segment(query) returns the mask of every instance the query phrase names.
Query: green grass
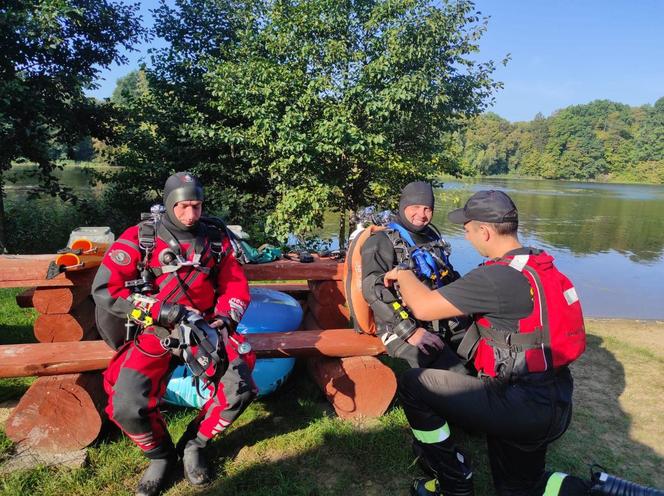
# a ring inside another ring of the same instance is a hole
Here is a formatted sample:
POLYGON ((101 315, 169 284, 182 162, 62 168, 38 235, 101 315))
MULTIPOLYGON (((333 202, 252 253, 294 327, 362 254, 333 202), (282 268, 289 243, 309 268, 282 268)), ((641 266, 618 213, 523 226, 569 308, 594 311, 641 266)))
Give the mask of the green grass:
MULTIPOLYGON (((409 481, 422 473, 413 463, 408 425, 401 406, 395 405, 380 419, 352 422, 339 420, 317 387, 308 377, 304 363, 299 362, 293 376, 276 394, 255 402, 224 435, 213 443, 217 477, 211 488, 199 492, 181 480, 167 495, 300 495, 315 496, 338 495, 401 495, 407 493, 409 481)), ((664 417, 657 404, 663 392, 662 382, 651 379, 664 373, 662 356, 645 352, 638 342, 619 335, 606 336, 594 329, 589 341, 589 352, 573 367, 577 382, 575 413, 570 430, 550 448, 548 464, 551 468, 586 476, 588 463, 599 462, 616 474, 647 484, 663 486, 662 448, 655 433, 664 417), (645 389, 653 399, 652 404, 628 397, 645 389), (653 438, 637 431, 645 425, 653 438), (648 421, 643 415, 655 416, 648 421)), ((95 445, 88 449, 89 463, 82 469, 38 468, 11 473, 0 478, 0 495, 130 495, 147 463, 137 448, 115 429, 109 428, 95 445)), ((0 340, 3 344, 32 340, 31 322, 35 315, 32 310, 17 309, 13 299, 20 290, 0 290, 0 340)), ((456 435, 473 460, 476 476, 476 495, 493 495, 484 440, 456 429, 456 435)), ((196 411, 172 408, 165 412, 170 432, 177 440, 196 411)), ((29 385, 30 379, 10 380, 0 380, 0 397, 17 399, 29 385)), ((0 431, 0 458, 11 455, 12 443, 0 431)), ((400 371, 403 363, 385 358, 386 363, 400 371)))

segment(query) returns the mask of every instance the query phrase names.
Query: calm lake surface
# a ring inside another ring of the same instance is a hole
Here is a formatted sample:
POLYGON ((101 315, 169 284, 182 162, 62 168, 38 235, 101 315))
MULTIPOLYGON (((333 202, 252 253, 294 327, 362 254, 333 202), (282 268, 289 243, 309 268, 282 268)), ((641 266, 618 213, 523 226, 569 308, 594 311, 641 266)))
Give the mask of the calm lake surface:
POLYGON ((457 206, 450 197, 456 196, 461 199, 460 207, 473 192, 483 189, 502 189, 513 198, 519 210, 521 240, 523 244, 545 249, 554 256, 558 267, 571 278, 579 293, 586 316, 647 319, 664 319, 664 186, 606 184, 535 180, 485 179, 475 182, 448 182, 439 193, 440 200, 434 220, 452 246, 452 263, 463 274, 483 261, 464 238, 462 227, 446 223, 446 213, 457 206))
MULTIPOLYGON (((434 222, 452 245, 452 263, 463 274, 481 263, 482 259, 464 238, 462 228, 445 221, 447 212, 462 205, 473 192, 483 189, 502 189, 513 198, 519 210, 521 240, 524 244, 545 249, 554 256, 558 267, 571 278, 578 290, 586 316, 664 320, 664 186, 607 184, 518 179, 485 179, 460 182, 448 182, 438 191, 434 222)), ((78 190, 88 188, 86 174, 77 168, 66 168, 62 173, 62 181, 78 190)), ((9 199, 20 196, 21 187, 32 183, 31 178, 19 174, 17 183, 7 191, 9 199)), ((337 220, 331 216, 322 233, 323 237, 335 237, 337 233, 337 220)))

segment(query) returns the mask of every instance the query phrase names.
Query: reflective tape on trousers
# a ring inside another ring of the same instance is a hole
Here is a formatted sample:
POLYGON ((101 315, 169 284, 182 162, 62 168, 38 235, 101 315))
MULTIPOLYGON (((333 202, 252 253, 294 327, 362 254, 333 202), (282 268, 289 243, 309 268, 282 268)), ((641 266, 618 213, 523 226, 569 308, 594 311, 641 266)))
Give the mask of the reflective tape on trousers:
POLYGON ((448 423, 446 423, 438 429, 431 431, 425 431, 414 429, 412 429, 413 434, 416 439, 421 442, 427 444, 431 444, 441 442, 449 438, 450 436, 450 429, 448 423))
POLYGON ((543 493, 543 496, 557 496, 559 493, 564 480, 567 474, 559 472, 555 472, 549 476, 546 487, 543 493))

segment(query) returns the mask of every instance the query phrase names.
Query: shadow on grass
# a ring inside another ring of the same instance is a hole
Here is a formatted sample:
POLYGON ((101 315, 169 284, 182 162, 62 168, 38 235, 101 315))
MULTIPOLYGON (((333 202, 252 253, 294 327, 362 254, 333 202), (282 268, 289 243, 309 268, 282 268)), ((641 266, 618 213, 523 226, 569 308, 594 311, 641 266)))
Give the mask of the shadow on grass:
POLYGON ((37 341, 35 337, 32 325, 6 325, 0 322, 0 345, 22 344, 29 343, 36 343, 37 341))
MULTIPOLYGON (((311 433, 299 435, 298 431, 305 428, 306 421, 294 420, 275 425, 270 418, 238 429, 217 444, 217 455, 227 460, 219 467, 218 479, 206 494, 289 495, 337 495, 406 494, 410 478, 419 474, 419 470, 411 465, 410 437, 405 424, 390 418, 397 415, 393 409, 388 415, 386 423, 381 421, 366 429, 346 428, 344 423, 330 418, 328 422, 320 422, 320 416, 308 417, 320 423, 320 433, 312 439, 311 433), (272 445, 267 440, 271 437, 285 437, 272 445)), ((642 484, 662 487, 663 459, 654 449, 630 437, 633 419, 621 408, 619 399, 626 387, 625 370, 613 353, 602 346, 603 339, 589 334, 587 353, 572 367, 575 378, 575 408, 572 423, 567 433, 550 447, 547 466, 552 470, 562 471, 586 478, 589 464, 600 463, 611 473, 642 484)), ((453 427, 459 441, 469 452, 474 461, 478 496, 493 494, 483 436, 466 434, 453 427)), ((288 401, 271 403, 274 415, 283 416, 296 413, 288 401)), ((194 490, 184 486, 182 494, 196 494, 194 490)))
MULTIPOLYGON (((632 438, 633 418, 621 408, 620 398, 625 392, 626 387, 625 368, 612 352, 602 346, 605 340, 590 333, 587 337, 587 352, 571 367, 575 382, 573 419, 567 433, 549 449, 549 463, 553 468, 585 477, 589 465, 595 463, 602 465, 610 473, 643 484, 664 487, 664 458, 652 448, 632 438)), ((652 398, 652 403, 641 405, 645 409, 651 410, 653 415, 661 416, 661 398, 652 398)), ((641 388, 649 385, 639 383, 638 379, 630 378, 630 389, 641 388)), ((639 366, 648 367, 654 364, 646 358, 639 366)))

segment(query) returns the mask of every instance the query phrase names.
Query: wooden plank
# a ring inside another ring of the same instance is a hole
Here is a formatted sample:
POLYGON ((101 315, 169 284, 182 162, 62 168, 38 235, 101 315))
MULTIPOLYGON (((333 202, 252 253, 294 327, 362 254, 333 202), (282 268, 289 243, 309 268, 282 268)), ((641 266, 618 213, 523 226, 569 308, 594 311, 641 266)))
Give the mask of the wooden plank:
POLYGON ((314 255, 314 262, 310 263, 305 263, 289 260, 280 260, 264 264, 247 264, 243 266, 246 275, 249 280, 341 280, 343 271, 343 264, 339 263, 335 260, 327 259, 321 259, 314 255))
POLYGON ((47 254, 45 255, 0 255, 0 288, 15 287, 50 287, 59 286, 66 287, 80 285, 86 285, 90 286, 96 272, 97 268, 60 274, 52 279, 47 280, 46 275, 50 261, 55 259, 56 254, 47 254))
MULTIPOLYGON (((61 274, 50 280, 45 279, 49 263, 56 258, 56 254, 47 254, 43 255, 0 255, 0 287, 31 287, 70 286, 75 285, 75 274, 80 273, 91 273, 94 278, 96 268, 63 274, 61 274)), ((248 264, 243 267, 248 279, 255 280, 342 280, 343 264, 328 258, 321 259, 314 255, 314 263, 303 263, 291 260, 280 260, 264 264, 248 264)))
POLYGON ((43 255, 0 255, 0 282, 18 282, 26 280, 36 280, 45 278, 50 261, 54 260, 56 255, 47 254, 43 255))
POLYGON ((30 288, 15 296, 17 305, 21 308, 33 308, 33 301, 32 301, 35 290, 35 288, 30 288))
MULTIPOLYGON (((115 352, 103 341, 95 341, 64 342, 5 345, 0 346, 0 377, 40 376, 66 374, 105 369, 115 352)), ((385 352, 382 342, 374 336, 362 335, 351 329, 330 329, 326 330, 298 331, 286 333, 270 333, 250 334, 246 336, 259 358, 282 357, 299 357, 320 356, 341 357, 371 355, 377 355, 385 352)))
POLYGON ((310 291, 307 283, 254 283, 249 285, 252 288, 259 288, 270 289, 287 293, 292 295, 296 297, 304 296, 310 291))

